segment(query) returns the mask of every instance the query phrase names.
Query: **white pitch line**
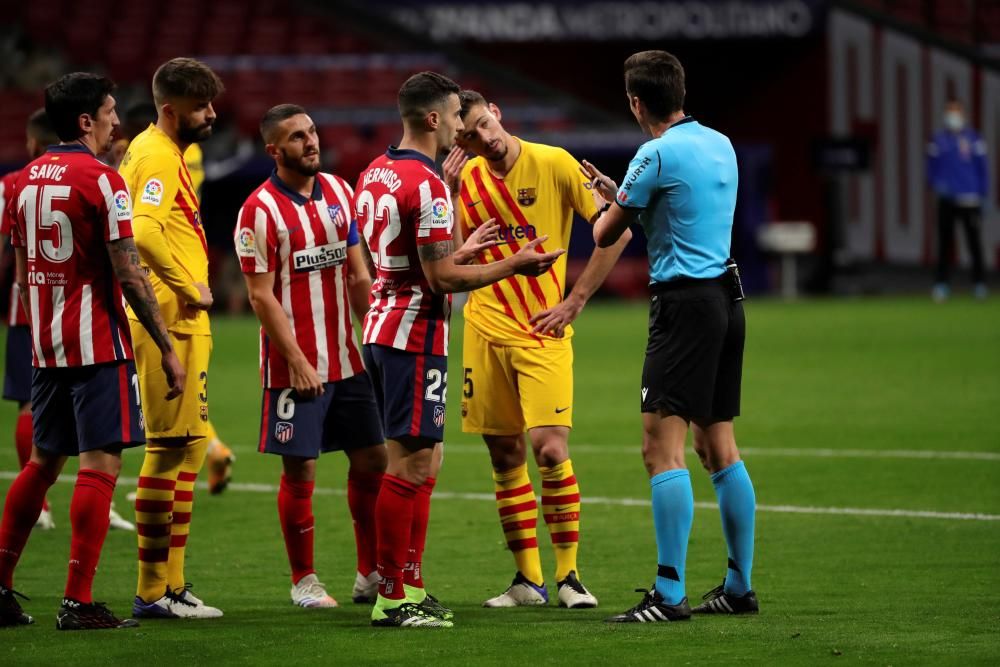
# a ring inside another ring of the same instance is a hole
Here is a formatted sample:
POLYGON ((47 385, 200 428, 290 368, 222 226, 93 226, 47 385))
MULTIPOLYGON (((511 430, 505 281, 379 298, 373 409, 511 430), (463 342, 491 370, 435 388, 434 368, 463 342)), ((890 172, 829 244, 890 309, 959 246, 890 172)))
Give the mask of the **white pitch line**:
MULTIPOLYGON (((937 450, 879 450, 857 449, 805 448, 739 447, 741 454, 748 456, 771 456, 801 458, 885 458, 896 459, 939 460, 943 459, 989 461, 1000 461, 1000 452, 943 451, 937 450)), ((571 451, 590 454, 639 454, 640 449, 639 443, 633 447, 617 445, 570 444, 571 451)), ((465 444, 445 444, 446 452, 458 453, 485 452, 485 445, 465 444)), ((686 455, 694 457, 695 453, 689 450, 686 455)))
MULTIPOLYGON (((1000 462, 1000 452, 951 451, 933 450, 884 450, 862 449, 803 448, 754 447, 740 447, 741 454, 750 457, 829 458, 895 459, 928 460, 959 460, 1000 462)), ((585 454, 630 455, 639 455, 640 446, 577 444, 570 444, 571 451, 585 454)), ((465 443, 445 444, 446 453, 458 454, 485 454, 485 445, 465 443)), ((256 446, 229 445, 236 452, 257 452, 256 446)), ((692 450, 686 451, 687 457, 697 457, 692 450)))
MULTIPOLYGON (((981 513, 955 512, 944 512, 924 510, 800 506, 786 505, 757 505, 757 512, 820 515, 834 515, 921 519, 934 519, 954 521, 1000 521, 1000 515, 981 513)), ((651 500, 643 498, 618 498, 592 496, 581 499, 584 504, 595 505, 637 507, 650 507, 651 500)), ((441 500, 467 500, 495 502, 494 494, 482 493, 435 491, 434 498, 441 500)), ((275 485, 258 483, 229 483, 227 490, 244 492, 277 494, 279 488, 275 485)), ((331 496, 345 496, 346 490, 316 486, 313 494, 331 496)), ((137 478, 122 477, 118 479, 119 487, 135 487, 138 482, 137 478)), ((694 502, 697 509, 718 510, 717 504, 710 502, 694 502)), ((0 479, 14 480, 18 473, 11 471, 0 471, 0 479)), ((58 481, 64 483, 75 483, 75 475, 61 475, 58 481)), ((199 489, 208 489, 206 482, 197 482, 199 489)))

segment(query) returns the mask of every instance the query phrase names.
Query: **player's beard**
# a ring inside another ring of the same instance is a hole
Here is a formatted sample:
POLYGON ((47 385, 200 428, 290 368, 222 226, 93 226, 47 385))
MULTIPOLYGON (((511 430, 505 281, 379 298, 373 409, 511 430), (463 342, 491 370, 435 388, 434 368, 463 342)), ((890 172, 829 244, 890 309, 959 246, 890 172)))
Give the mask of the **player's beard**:
POLYGON ((207 122, 201 125, 195 126, 187 123, 187 121, 181 116, 178 131, 178 138, 184 143, 188 144, 201 142, 206 140, 212 135, 212 122, 207 122))
POLYGON ((310 177, 315 175, 321 171, 321 164, 318 158, 315 164, 308 164, 304 162, 306 155, 299 158, 292 158, 282 149, 282 161, 285 166, 295 171, 304 176, 310 177))

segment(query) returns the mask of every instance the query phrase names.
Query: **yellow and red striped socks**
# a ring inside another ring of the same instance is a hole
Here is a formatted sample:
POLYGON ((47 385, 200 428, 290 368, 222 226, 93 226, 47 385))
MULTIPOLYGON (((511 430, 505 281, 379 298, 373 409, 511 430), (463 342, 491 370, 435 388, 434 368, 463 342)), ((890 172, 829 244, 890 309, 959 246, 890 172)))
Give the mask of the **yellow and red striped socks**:
POLYGON ((296 584, 304 577, 315 572, 314 567, 314 531, 315 523, 312 507, 312 498, 315 482, 294 480, 282 474, 278 497, 278 511, 291 571, 292 583, 296 584))
POLYGON ((574 474, 571 461, 567 460, 552 467, 539 467, 543 482, 542 504, 543 516, 548 527, 556 558, 556 581, 562 581, 572 571, 576 571, 579 533, 580 493, 576 478, 574 474))
POLYGON ((522 465, 507 471, 494 471, 493 475, 497 508, 508 548, 513 554, 519 572, 531 582, 540 585, 544 583, 536 535, 538 510, 537 503, 528 473, 527 464, 522 465))
POLYGON ((70 507, 70 516, 72 531, 69 565, 64 597, 86 604, 92 603, 92 584, 109 526, 109 512, 116 483, 116 476, 91 469, 80 469, 70 507))
POLYGON ((146 602, 152 602, 159 599, 166 593, 168 582, 168 562, 170 550, 174 494, 178 476, 186 453, 184 447, 166 447, 151 441, 147 446, 136 493, 136 527, 138 543, 139 571, 136 595, 146 602))
POLYGON ((167 573, 169 589, 175 592, 183 590, 185 583, 184 567, 187 541, 190 531, 195 483, 206 458, 209 442, 208 437, 190 441, 184 448, 185 454, 178 473, 174 494, 167 573))

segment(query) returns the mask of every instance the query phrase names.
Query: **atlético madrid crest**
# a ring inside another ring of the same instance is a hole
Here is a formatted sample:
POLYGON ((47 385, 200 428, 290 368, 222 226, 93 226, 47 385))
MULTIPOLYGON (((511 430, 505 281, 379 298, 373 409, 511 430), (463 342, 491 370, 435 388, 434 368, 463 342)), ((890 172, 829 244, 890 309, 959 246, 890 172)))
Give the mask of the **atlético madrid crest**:
POLYGON ((517 192, 517 202, 523 206, 530 206, 537 200, 536 192, 536 188, 519 188, 517 192))
POLYGON ((282 421, 277 423, 275 429, 275 439, 280 443, 285 444, 293 438, 294 428, 292 423, 282 421))
POLYGON ((343 216, 339 216, 342 209, 341 205, 332 205, 327 207, 329 216, 334 223, 338 227, 343 226, 346 221, 343 216))
POLYGON ((434 425, 438 427, 442 427, 445 421, 445 406, 441 405, 437 405, 434 409, 433 418, 434 425))

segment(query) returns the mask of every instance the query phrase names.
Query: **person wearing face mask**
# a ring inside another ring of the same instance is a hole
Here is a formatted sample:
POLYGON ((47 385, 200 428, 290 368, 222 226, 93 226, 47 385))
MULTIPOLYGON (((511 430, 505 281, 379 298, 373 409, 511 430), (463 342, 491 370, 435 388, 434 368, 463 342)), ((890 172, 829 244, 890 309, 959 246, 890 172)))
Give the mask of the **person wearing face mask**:
POLYGON ((981 233, 981 207, 987 194, 988 172, 985 143, 977 132, 967 124, 962 103, 952 98, 947 104, 943 118, 944 127, 935 134, 928 146, 927 174, 929 182, 938 200, 938 258, 935 283, 932 293, 933 298, 940 302, 946 300, 950 294, 950 274, 955 222, 960 222, 963 227, 972 261, 974 295, 979 299, 987 297, 981 233))

